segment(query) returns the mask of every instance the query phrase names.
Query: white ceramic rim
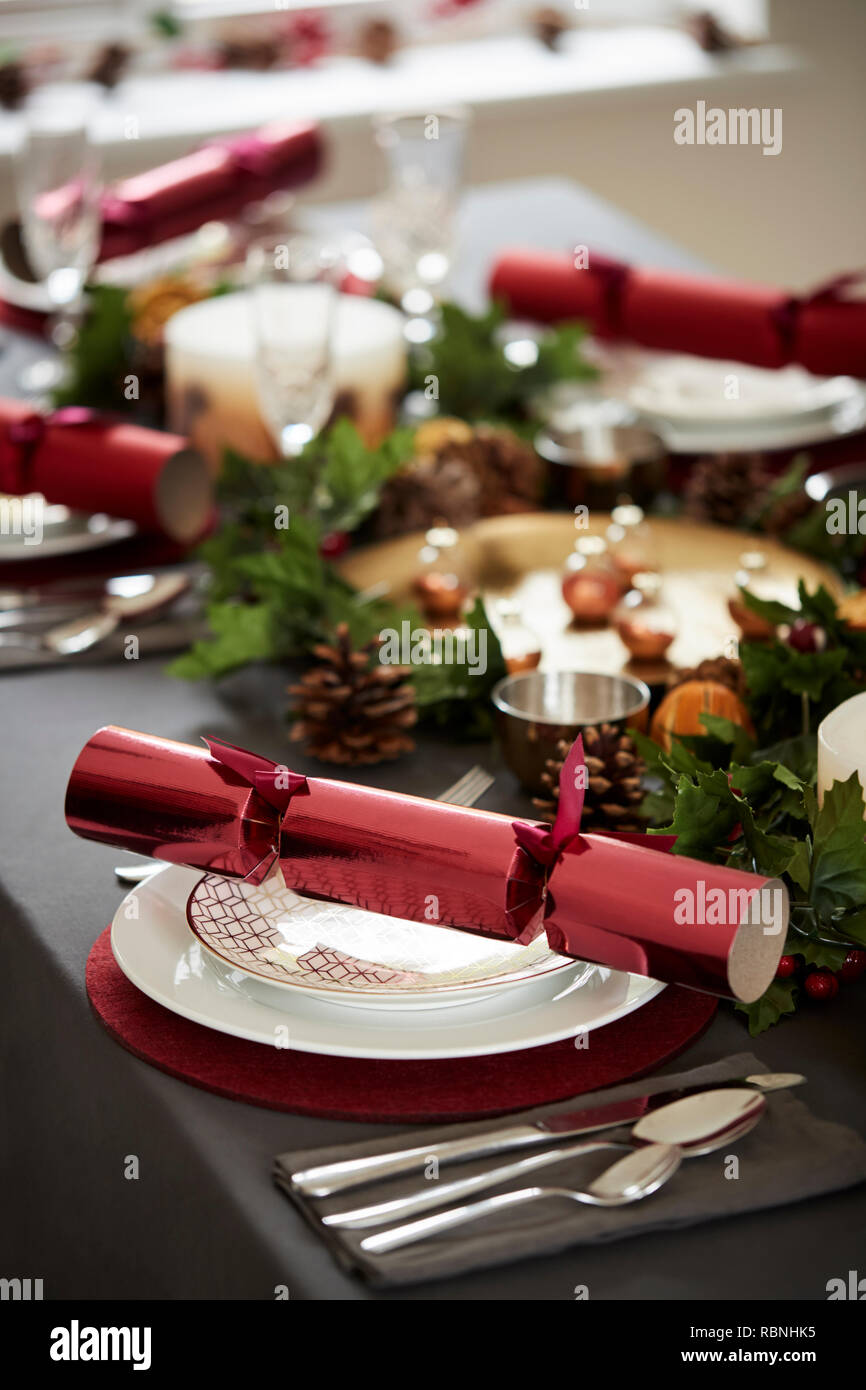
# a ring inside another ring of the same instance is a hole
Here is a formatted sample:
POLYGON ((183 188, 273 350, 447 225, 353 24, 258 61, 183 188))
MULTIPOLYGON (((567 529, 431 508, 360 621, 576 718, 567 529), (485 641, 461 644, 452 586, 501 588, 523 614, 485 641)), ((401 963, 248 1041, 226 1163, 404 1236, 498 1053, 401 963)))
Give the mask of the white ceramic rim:
POLYGON ((598 969, 583 989, 569 982, 561 989, 562 976, 547 976, 526 985, 520 996, 510 995, 504 1008, 496 993, 458 1009, 419 1011, 410 1014, 354 1010, 299 995, 288 996, 215 963, 188 932, 183 906, 199 873, 177 866, 167 866, 128 893, 117 909, 111 929, 112 951, 121 970, 136 987, 170 1011, 217 1031, 274 1047, 326 1055, 376 1059, 413 1060, 494 1055, 536 1047, 580 1035, 624 1017, 656 997, 665 987, 660 981, 598 969), (127 917, 124 906, 135 899, 138 915, 127 917), (276 1043, 277 1030, 288 1033, 288 1043, 276 1043))
POLYGON ((92 519, 88 514, 72 512, 63 532, 52 538, 50 534, 50 525, 45 527, 42 541, 37 545, 26 545, 23 538, 4 537, 0 543, 0 564, 18 562, 22 560, 35 560, 98 549, 133 536, 138 530, 132 521, 107 517, 105 526, 95 531, 88 528, 92 519))

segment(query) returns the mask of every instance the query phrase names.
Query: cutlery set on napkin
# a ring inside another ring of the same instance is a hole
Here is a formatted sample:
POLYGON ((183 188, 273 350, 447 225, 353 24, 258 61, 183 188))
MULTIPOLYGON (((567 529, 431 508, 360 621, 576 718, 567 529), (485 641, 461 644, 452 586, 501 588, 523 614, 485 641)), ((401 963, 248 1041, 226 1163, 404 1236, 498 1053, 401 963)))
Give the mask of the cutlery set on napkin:
POLYGON ((328 1244, 337 1261, 380 1286, 413 1283, 614 1239, 783 1204, 857 1183, 866 1175, 866 1145, 849 1129, 816 1119, 789 1091, 806 1081, 803 1075, 767 1073, 755 1056, 740 1054, 698 1069, 628 1084, 501 1122, 452 1126, 412 1134, 410 1145, 395 1147, 394 1139, 321 1150, 283 1153, 275 1159, 274 1180, 328 1244), (716 1161, 684 1162, 716 1153, 716 1161))
POLYGON ((124 655, 124 645, 130 634, 135 636, 140 652, 164 651, 187 644, 204 630, 200 604, 195 594, 195 568, 187 566, 152 573, 128 574, 63 581, 29 588, 0 587, 0 671, 28 666, 55 665, 89 654, 99 657, 124 655))

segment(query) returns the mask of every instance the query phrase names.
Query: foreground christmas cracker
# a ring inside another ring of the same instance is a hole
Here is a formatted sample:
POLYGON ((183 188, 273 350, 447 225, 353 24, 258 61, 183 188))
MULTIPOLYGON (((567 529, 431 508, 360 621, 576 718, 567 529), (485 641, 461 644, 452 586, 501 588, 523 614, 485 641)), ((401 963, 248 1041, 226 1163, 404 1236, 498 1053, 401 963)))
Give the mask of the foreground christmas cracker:
POLYGON ((552 828, 498 814, 298 774, 256 755, 210 739, 204 749, 115 727, 105 727, 90 738, 72 770, 66 800, 66 820, 77 834, 174 863, 260 882, 279 867, 288 887, 304 895, 525 943, 544 930, 553 949, 565 955, 747 1001, 762 995, 775 973, 787 929, 788 896, 782 882, 669 854, 671 839, 579 834, 583 757, 579 739, 562 768, 558 817, 552 828))

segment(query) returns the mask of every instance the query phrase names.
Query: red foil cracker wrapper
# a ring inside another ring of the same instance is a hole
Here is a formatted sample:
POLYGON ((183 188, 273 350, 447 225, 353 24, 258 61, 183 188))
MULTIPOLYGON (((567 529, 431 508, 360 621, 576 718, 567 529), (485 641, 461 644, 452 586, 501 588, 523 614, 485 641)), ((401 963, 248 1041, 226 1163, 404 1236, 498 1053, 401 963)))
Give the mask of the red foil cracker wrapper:
POLYGON ((585 265, 576 266, 572 255, 528 249, 513 249, 500 252, 489 275, 490 296, 503 302, 514 317, 554 322, 575 318, 587 320, 597 337, 635 342, 650 349, 683 352, 716 359, 737 361, 772 369, 796 362, 816 374, 866 376, 866 299, 857 296, 865 277, 863 271, 839 276, 802 295, 791 295, 780 289, 710 277, 633 266, 590 251, 585 265))
POLYGON ((178 542, 189 543, 201 537, 211 518, 214 502, 212 482, 204 459, 180 436, 112 420, 83 407, 68 407, 43 416, 19 400, 0 398, 0 492, 22 495, 35 492, 43 494, 47 501, 87 513, 104 513, 136 522, 144 531, 163 534, 178 542))
MULTIPOLYGON (((318 127, 310 121, 271 124, 249 134, 214 141, 184 156, 117 183, 101 197, 102 234, 99 261, 131 254, 148 247, 195 231, 207 221, 232 219, 251 203, 262 200, 274 192, 296 188, 314 178, 321 168, 324 144, 318 127)), ((75 190, 60 188, 42 196, 48 212, 57 217, 65 203, 76 196, 75 190)))
POLYGON ((786 935, 788 902, 782 882, 669 854, 670 839, 580 834, 582 747, 577 741, 562 771, 558 818, 552 828, 502 815, 300 774, 246 751, 210 740, 205 750, 109 726, 91 737, 73 767, 66 798, 66 821, 78 835, 175 863, 260 883, 278 868, 288 887, 310 897, 351 905, 399 917, 526 943, 544 930, 553 949, 565 955, 747 1001, 760 997, 773 977, 786 935))

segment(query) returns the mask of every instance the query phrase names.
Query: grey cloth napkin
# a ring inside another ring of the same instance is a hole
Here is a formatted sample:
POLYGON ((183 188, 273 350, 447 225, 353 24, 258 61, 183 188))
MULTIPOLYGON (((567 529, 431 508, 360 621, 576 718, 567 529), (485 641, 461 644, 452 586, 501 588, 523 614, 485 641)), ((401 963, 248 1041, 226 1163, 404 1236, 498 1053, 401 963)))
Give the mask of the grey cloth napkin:
MULTIPOLYGON (((338 1262, 379 1286, 416 1283, 560 1251, 575 1245, 598 1243, 785 1204, 847 1187, 866 1179, 866 1144, 851 1129, 815 1118, 800 1097, 808 1094, 808 1084, 792 1092, 779 1091, 769 1095, 767 1112, 754 1131, 714 1154, 689 1159, 659 1192, 623 1208, 605 1209, 554 1199, 534 1202, 386 1254, 370 1255, 359 1247, 367 1231, 340 1231, 322 1226, 320 1218, 327 1213, 408 1194, 425 1184, 423 1172, 357 1188, 325 1199, 307 1199, 291 1188, 290 1173, 312 1165, 389 1151, 399 1146, 399 1137, 281 1154, 276 1159, 272 1176, 329 1245, 338 1262), (738 1177, 731 1176, 730 1154, 738 1157, 738 1177)), ((751 1054, 743 1053, 685 1072, 667 1073, 496 1120, 409 1131, 405 1142, 413 1146, 479 1133, 546 1114, 688 1086, 713 1084, 769 1069, 751 1054)), ((620 1156, 615 1151, 585 1155, 545 1169, 538 1182, 583 1187, 620 1156)), ((520 1155, 512 1154, 440 1167, 443 1180, 477 1172, 520 1155)), ((505 1189, 529 1185, 530 1179, 506 1183, 505 1189)), ((628 1130, 615 1130, 606 1134, 620 1141, 628 1130)))

